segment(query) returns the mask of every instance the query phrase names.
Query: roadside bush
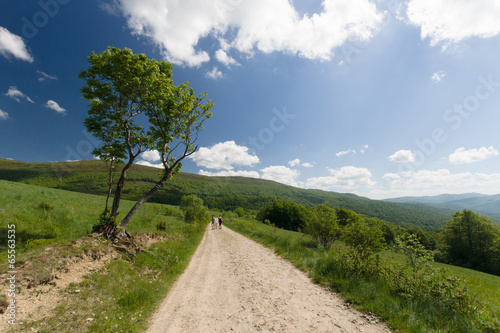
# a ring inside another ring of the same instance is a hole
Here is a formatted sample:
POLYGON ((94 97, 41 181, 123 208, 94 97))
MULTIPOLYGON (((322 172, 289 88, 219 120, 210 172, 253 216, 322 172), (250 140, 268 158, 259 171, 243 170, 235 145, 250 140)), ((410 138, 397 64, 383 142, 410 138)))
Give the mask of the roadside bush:
POLYGON ((384 249, 386 245, 385 242, 384 233, 380 224, 366 219, 357 219, 342 229, 342 240, 356 251, 357 255, 361 260, 365 260, 375 252, 378 252, 384 249))
POLYGON ((311 235, 313 239, 326 248, 330 246, 333 242, 339 238, 340 234, 340 228, 336 216, 335 210, 325 205, 317 205, 309 211, 309 215, 306 221, 305 232, 311 235))
POLYGON ((473 315, 476 310, 478 305, 468 291, 465 282, 455 276, 448 275, 446 269, 441 269, 433 268, 430 264, 433 257, 431 251, 427 250, 419 241, 416 234, 406 234, 399 237, 396 241, 398 247, 405 256, 405 263, 386 268, 385 273, 385 280, 397 294, 407 299, 415 301, 424 302, 437 303, 439 307, 450 312, 457 311, 468 316, 473 315))

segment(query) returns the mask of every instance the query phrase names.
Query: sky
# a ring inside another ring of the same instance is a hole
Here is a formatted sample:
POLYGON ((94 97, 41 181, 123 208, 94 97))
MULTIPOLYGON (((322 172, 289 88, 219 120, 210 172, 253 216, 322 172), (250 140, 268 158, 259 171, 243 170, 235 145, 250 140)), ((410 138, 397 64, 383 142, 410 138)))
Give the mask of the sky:
MULTIPOLYGON (((214 103, 213 116, 206 122, 198 140, 199 150, 183 163, 183 172, 212 176, 242 176, 272 180, 297 187, 355 194, 373 199, 476 192, 486 194, 500 194, 500 2, 496 0, 211 0, 34 0, 30 1, 1 1, 0 6, 0 158, 31 162, 56 162, 94 159, 90 152, 101 144, 85 130, 84 123, 89 107, 80 90, 85 84, 77 75, 89 66, 87 56, 93 52, 100 53, 108 47, 129 48, 150 58, 172 62, 175 85, 187 81, 197 94, 205 92, 214 103)), ((157 152, 147 151, 139 160, 140 164, 155 165, 159 163, 157 152)))

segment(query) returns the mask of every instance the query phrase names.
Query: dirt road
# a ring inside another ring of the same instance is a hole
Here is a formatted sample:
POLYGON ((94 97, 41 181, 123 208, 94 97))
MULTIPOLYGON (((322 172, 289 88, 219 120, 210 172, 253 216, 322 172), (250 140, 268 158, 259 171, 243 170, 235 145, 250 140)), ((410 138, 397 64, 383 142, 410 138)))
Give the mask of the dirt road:
POLYGON ((352 332, 390 332, 387 327, 370 316, 362 314, 350 308, 336 295, 312 283, 308 277, 288 262, 278 257, 270 250, 228 229, 208 230, 185 272, 176 283, 153 317, 148 332, 203 332, 352 332))

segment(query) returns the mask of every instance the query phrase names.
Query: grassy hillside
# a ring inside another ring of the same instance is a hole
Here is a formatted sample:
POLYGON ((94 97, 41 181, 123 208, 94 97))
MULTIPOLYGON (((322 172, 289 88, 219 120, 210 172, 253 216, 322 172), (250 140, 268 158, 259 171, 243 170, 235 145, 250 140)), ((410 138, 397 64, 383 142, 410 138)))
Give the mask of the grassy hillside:
MULTIPOLYGON (((208 207, 230 210, 240 207, 247 209, 257 209, 278 197, 308 206, 326 203, 332 207, 344 207, 365 215, 378 218, 402 226, 436 230, 440 229, 453 214, 453 210, 432 207, 421 204, 387 202, 360 197, 356 195, 297 188, 266 180, 240 177, 209 177, 185 173, 175 175, 151 200, 153 202, 177 205, 183 195, 195 194, 202 198, 208 207)), ((0 159, 0 179, 73 191, 101 195, 107 192, 107 167, 103 161, 89 161, 50 163, 31 163, 0 159)), ((135 200, 153 186, 157 178, 158 169, 138 165, 134 165, 130 171, 124 192, 124 199, 135 200)))

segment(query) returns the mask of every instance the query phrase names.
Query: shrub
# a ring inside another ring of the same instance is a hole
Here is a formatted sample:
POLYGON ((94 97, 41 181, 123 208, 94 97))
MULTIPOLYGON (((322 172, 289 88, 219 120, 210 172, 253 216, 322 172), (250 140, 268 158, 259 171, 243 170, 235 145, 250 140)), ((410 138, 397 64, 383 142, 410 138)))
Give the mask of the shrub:
POLYGON ((335 210, 325 205, 320 205, 311 209, 307 220, 305 228, 305 232, 311 235, 313 239, 326 248, 330 246, 340 235, 340 228, 336 216, 335 210))
POLYGON ((159 231, 166 231, 168 226, 167 221, 163 220, 157 223, 156 229, 159 231))
POLYGON ((38 207, 38 208, 43 210, 47 212, 51 211, 55 208, 54 207, 52 204, 45 202, 41 202, 38 207))

